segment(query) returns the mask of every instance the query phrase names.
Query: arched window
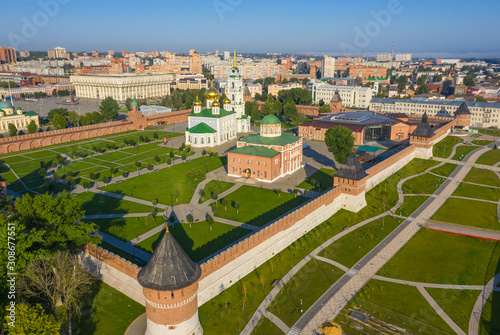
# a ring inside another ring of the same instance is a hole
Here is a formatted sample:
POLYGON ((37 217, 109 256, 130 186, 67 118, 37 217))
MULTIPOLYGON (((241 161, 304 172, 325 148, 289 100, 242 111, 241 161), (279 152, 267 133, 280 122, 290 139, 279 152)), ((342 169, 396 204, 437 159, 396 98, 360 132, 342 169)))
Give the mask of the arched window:
POLYGON ((270 131, 271 135, 273 132, 273 128, 271 126, 270 131))
MULTIPOLYGON (((232 83, 232 87, 234 90, 235 86, 234 82, 232 82, 232 83)), ((234 100, 234 95, 233 98, 234 100)))

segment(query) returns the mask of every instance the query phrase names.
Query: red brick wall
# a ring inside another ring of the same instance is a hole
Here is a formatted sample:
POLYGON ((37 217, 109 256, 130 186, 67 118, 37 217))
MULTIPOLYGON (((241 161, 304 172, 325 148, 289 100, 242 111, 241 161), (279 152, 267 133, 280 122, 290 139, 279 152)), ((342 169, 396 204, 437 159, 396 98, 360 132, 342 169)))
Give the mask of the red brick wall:
POLYGON ((93 257, 112 267, 134 279, 137 280, 137 275, 140 269, 140 268, 136 267, 130 263, 128 263, 124 260, 115 256, 107 251, 92 245, 87 244, 83 247, 83 251, 93 257))
POLYGON ((257 178, 271 181, 274 177, 274 170, 280 168, 281 164, 281 155, 279 154, 272 158, 249 155, 228 152, 228 173, 231 174, 240 175, 245 178, 248 174, 244 171, 248 168, 252 171, 252 178, 257 178), (278 159, 278 163, 274 164, 276 159, 278 159), (251 161, 252 163, 247 163, 247 161, 251 161), (258 176, 257 171, 260 171, 258 176), (241 168, 241 173, 239 172, 241 168))

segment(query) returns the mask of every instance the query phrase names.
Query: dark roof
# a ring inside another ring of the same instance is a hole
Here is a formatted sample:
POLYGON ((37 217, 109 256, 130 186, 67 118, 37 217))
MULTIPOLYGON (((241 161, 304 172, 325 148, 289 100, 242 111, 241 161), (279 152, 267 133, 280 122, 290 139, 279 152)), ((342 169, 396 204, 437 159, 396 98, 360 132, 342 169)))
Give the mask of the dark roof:
POLYGON ((467 105, 466 102, 463 102, 456 111, 455 114, 456 115, 469 115, 471 114, 467 105))
POLYGON ((336 174, 335 177, 350 179, 355 180, 360 180, 368 175, 363 168, 360 163, 354 152, 352 152, 347 158, 345 162, 341 165, 336 174))
POLYGON ((342 102, 342 100, 339 93, 338 88, 337 89, 335 92, 335 93, 331 99, 331 102, 342 102))
POLYGON ((148 262, 139 272, 137 278, 140 285, 150 289, 163 291, 172 290, 176 290, 184 288, 193 284, 201 277, 201 268, 197 263, 193 262, 174 238, 167 230, 155 250, 151 258, 148 262))
POLYGON ((428 137, 432 137, 435 135, 434 131, 430 125, 429 126, 427 114, 425 111, 421 121, 417 126, 415 130, 412 134, 413 136, 428 137))

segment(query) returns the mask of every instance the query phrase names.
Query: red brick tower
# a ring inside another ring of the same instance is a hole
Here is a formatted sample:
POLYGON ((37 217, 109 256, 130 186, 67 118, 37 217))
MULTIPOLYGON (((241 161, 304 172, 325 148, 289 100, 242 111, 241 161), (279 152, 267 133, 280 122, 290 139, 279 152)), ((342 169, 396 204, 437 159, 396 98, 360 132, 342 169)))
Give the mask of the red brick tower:
POLYGON ((342 106, 342 101, 339 93, 338 88, 337 88, 335 93, 330 102, 330 109, 332 113, 337 113, 345 110, 344 109, 342 106))
POLYGON ((470 125, 470 122, 471 114, 469 110, 466 102, 464 101, 459 107, 455 113, 454 116, 457 121, 457 126, 462 126, 466 129, 468 129, 470 125))
POLYGON ((368 176, 364 169, 361 165, 355 153, 351 152, 344 163, 340 165, 338 171, 334 176, 334 186, 340 186, 342 195, 341 196, 342 208, 350 211, 357 212, 367 205, 365 197, 366 189, 366 177, 368 176))
POLYGON ((244 102, 246 102, 251 101, 252 97, 247 85, 245 85, 243 93, 243 98, 244 102))
POLYGON ((198 283, 201 273, 201 269, 199 265, 193 262, 170 233, 167 226, 165 233, 148 263, 139 272, 137 278, 139 283, 142 287, 146 302, 147 327, 145 335, 200 335, 204 333, 198 316, 198 303, 197 299, 198 283))

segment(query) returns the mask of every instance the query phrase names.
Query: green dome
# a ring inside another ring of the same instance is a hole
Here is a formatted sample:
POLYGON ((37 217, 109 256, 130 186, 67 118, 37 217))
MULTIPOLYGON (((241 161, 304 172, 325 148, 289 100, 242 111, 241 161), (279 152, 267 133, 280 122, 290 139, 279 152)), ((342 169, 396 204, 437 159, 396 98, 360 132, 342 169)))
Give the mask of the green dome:
POLYGON ((1 102, 0 103, 0 109, 14 109, 14 108, 11 103, 5 100, 1 102))
POLYGON ((261 120, 261 124, 266 124, 270 125, 275 124, 281 124, 281 122, 275 115, 271 115, 271 114, 266 116, 261 120))
POLYGON ((138 106, 138 102, 136 101, 135 96, 131 103, 131 106, 138 106))
POLYGON ((22 108, 21 107, 17 107, 17 110, 22 110, 22 108))

